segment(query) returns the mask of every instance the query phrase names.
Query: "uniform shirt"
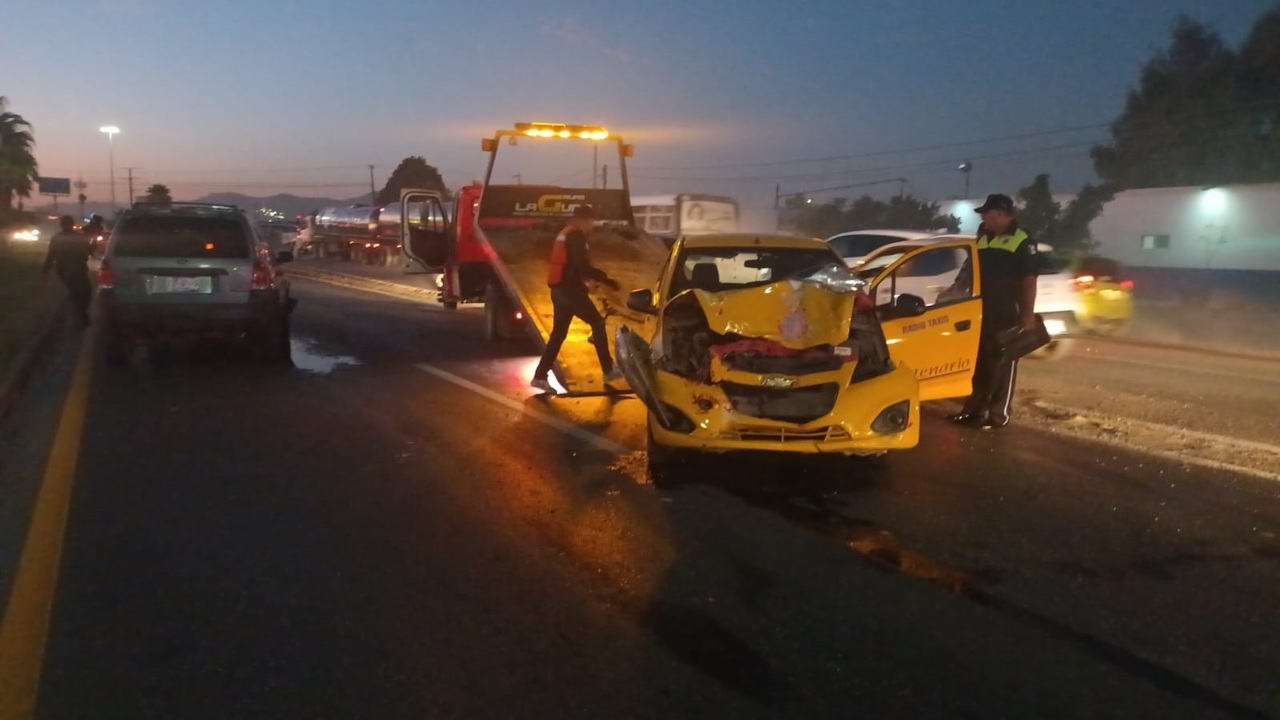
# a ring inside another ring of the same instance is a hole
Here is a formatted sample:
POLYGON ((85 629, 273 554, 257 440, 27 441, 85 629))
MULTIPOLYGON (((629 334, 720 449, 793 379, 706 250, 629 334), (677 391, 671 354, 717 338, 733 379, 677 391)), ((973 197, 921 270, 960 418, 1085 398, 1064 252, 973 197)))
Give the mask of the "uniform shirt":
POLYGON ((51 267, 56 265, 59 274, 64 276, 79 273, 87 273, 88 269, 86 263, 92 252, 89 238, 81 233, 70 231, 61 231, 51 238, 48 251, 43 268, 44 272, 48 272, 51 267))
POLYGON ((984 313, 997 315, 1002 318, 1016 318, 1019 310, 1023 279, 1036 276, 1035 258, 1036 242, 1019 229, 1015 222, 1004 234, 997 236, 980 227, 978 233, 979 248, 978 255, 979 259, 984 313))
POLYGON ((567 261, 564 267, 560 287, 585 289, 584 280, 590 279, 600 282, 605 282, 609 278, 604 272, 592 266, 590 260, 586 235, 579 228, 567 228, 564 232, 566 247, 567 261))

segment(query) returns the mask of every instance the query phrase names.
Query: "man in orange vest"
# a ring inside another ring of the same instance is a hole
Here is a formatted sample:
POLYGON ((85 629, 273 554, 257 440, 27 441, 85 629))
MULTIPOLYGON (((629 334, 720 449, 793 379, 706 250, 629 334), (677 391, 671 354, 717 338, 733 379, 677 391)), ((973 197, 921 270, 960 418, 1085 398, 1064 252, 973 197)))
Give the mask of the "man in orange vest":
POLYGON ((620 288, 619 284, 605 273, 590 264, 587 237, 596 224, 594 207, 581 205, 574 209, 572 218, 556 238, 552 251, 548 275, 548 279, 554 311, 553 326, 540 362, 531 381, 532 387, 550 393, 555 392, 548 379, 548 374, 560 351, 574 317, 578 317, 589 325, 606 383, 622 379, 622 373, 615 367, 609 352, 607 331, 604 320, 588 294, 585 281, 589 279, 603 284, 616 291, 620 288))

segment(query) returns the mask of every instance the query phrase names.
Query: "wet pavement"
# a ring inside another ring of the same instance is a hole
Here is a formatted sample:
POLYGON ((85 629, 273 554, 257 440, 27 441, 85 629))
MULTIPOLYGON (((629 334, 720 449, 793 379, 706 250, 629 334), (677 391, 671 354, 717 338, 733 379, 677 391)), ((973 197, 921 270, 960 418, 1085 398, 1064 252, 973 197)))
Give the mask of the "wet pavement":
MULTIPOLYGON (((926 414, 922 448, 880 460, 724 457, 695 464, 682 488, 653 488, 643 477, 643 408, 631 397, 541 398, 526 386, 533 348, 484 343, 479 315, 299 281, 294 369, 264 367, 234 353, 123 370, 97 366, 40 698, 39 717, 902 717, 1261 717, 1280 714, 1280 617, 1280 493, 1276 484, 1022 427, 991 435, 949 427, 934 409, 926 414)), ((67 338, 26 415, 43 428, 75 338, 67 338)), ((31 464, 35 451, 2 467, 31 464)))

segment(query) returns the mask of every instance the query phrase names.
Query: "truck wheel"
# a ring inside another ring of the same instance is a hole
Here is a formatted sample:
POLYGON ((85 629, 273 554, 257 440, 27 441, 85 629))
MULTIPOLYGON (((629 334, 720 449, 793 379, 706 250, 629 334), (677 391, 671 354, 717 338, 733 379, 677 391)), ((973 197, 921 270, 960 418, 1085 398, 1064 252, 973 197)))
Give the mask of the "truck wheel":
POLYGON ((486 338, 491 341, 502 341, 508 339, 505 329, 505 318, 511 313, 510 304, 505 295, 496 284, 490 283, 486 288, 484 300, 485 308, 485 322, 486 338))

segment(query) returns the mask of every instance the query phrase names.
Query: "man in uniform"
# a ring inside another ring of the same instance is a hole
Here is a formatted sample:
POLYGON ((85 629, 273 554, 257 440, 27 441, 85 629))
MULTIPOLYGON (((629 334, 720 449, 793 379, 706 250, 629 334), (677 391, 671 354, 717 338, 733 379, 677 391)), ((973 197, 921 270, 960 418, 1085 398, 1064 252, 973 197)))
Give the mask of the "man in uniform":
POLYGON ((61 231, 51 238, 48 252, 41 272, 47 275, 51 267, 56 267, 59 276, 65 285, 80 317, 86 327, 89 323, 89 307, 91 292, 87 263, 92 251, 90 240, 85 234, 75 231, 75 220, 67 214, 60 217, 61 231))
POLYGON ((548 272, 548 279, 554 311, 552 328, 542 357, 530 385, 545 392, 555 392, 548 379, 548 374, 560 351, 574 317, 578 317, 588 324, 606 383, 622 379, 622 373, 615 367, 609 352, 607 331, 604 320, 590 298, 585 283, 589 279, 601 283, 616 291, 621 286, 602 271, 590 264, 587 236, 595 227, 595 209, 587 204, 574 208, 573 217, 555 239, 548 272))
POLYGON ((983 306, 980 342, 973 379, 973 391, 960 413, 950 416, 953 422, 992 430, 1008 425, 1017 372, 1017 360, 1003 360, 996 337, 1001 331, 1015 327, 1030 331, 1036 327, 1034 309, 1037 285, 1035 262, 1036 244, 1017 224, 1012 199, 1006 195, 992 193, 976 211, 983 217, 978 232, 978 255, 983 306))

